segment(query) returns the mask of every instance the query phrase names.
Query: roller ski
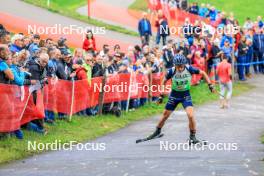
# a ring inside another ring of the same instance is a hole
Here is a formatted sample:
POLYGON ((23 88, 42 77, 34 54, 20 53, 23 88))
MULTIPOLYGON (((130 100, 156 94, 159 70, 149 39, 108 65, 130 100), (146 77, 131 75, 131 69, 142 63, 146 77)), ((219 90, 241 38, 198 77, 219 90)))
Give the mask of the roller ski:
POLYGON ((139 143, 151 140, 163 137, 164 135, 165 134, 161 133, 161 131, 158 127, 155 132, 151 135, 145 138, 136 140, 136 143, 139 143))
MULTIPOLYGON (((176 54, 173 60, 174 66, 168 70, 162 82, 162 86, 166 85, 167 81, 171 80, 171 91, 168 98, 168 102, 167 102, 161 118, 158 123, 156 131, 150 136, 144 139, 140 139, 135 142, 137 143, 142 142, 162 137, 161 130, 167 120, 180 103, 182 105, 185 111, 188 118, 189 124, 190 136, 189 140, 189 144, 203 144, 205 142, 197 140, 195 136, 196 132, 196 120, 194 114, 194 109, 190 90, 191 86, 192 75, 201 75, 208 84, 208 89, 213 93, 215 92, 215 88, 211 82, 209 76, 202 70, 196 68, 188 64, 188 61, 184 55, 180 54, 176 54)), ((163 98, 164 92, 162 92, 157 102, 159 104, 163 102, 163 98)))

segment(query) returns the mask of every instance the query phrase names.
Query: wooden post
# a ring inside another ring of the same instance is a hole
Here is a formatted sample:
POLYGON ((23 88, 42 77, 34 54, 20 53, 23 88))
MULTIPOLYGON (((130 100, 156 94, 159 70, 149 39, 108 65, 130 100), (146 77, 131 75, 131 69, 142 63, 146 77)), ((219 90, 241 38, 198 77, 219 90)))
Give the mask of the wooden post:
POLYGON ((99 107, 98 114, 101 115, 103 114, 103 110, 104 98, 104 89, 106 82, 107 77, 106 74, 106 69, 104 66, 103 71, 104 71, 102 83, 102 90, 99 95, 99 107))

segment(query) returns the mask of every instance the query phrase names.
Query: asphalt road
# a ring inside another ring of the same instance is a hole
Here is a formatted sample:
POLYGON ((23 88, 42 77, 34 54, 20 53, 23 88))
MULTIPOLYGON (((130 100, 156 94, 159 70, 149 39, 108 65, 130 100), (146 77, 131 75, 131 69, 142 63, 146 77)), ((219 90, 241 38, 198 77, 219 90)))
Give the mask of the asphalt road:
POLYGON ((209 143, 208 148, 203 151, 195 150, 187 150, 170 148, 170 150, 160 149, 160 142, 167 142, 172 146, 181 143, 185 143, 188 136, 187 123, 187 119, 183 111, 175 112, 166 125, 163 131, 165 135, 163 138, 139 144, 135 144, 136 139, 150 134, 153 130, 159 117, 152 118, 134 123, 123 129, 92 141, 88 141, 87 143, 97 144, 104 143, 105 150, 90 151, 80 150, 50 152, 19 161, 6 165, 0 167, 0 175, 3 176, 58 176, 70 176, 74 175, 79 176, 149 176, 237 176, 245 176, 264 175, 264 162, 260 160, 264 158, 264 145, 260 143, 260 136, 263 132, 264 128, 264 97, 263 86, 264 76, 259 76, 250 82, 258 87, 252 91, 233 99, 231 108, 227 110, 218 109, 218 103, 213 103, 198 107, 197 106, 195 111, 198 122, 198 136, 202 139, 208 140, 209 143), (226 149, 235 149, 227 146, 235 143, 237 150, 213 150, 216 145, 221 143, 226 145, 226 149))

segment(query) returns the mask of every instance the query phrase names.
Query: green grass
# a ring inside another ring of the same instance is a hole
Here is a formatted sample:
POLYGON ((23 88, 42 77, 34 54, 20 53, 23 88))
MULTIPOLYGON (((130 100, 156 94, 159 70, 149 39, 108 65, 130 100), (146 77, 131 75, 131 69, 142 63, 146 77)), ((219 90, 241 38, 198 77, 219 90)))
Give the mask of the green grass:
POLYGON ((190 2, 207 3, 208 3, 215 6, 218 9, 222 11, 229 12, 233 12, 235 16, 235 18, 239 20, 241 26, 244 22, 247 17, 251 17, 255 22, 257 16, 264 16, 263 8, 264 4, 264 1, 262 0, 190 0, 190 2))
MULTIPOLYGON (((60 139, 62 144, 70 141, 74 141, 81 142, 91 140, 117 130, 124 127, 133 122, 143 119, 149 118, 154 115, 162 113, 165 104, 160 105, 152 104, 148 104, 140 108, 135 111, 123 114, 121 118, 116 118, 115 116, 109 115, 98 116, 93 118, 87 117, 74 116, 72 122, 62 121, 58 120, 54 126, 46 126, 48 133, 46 136, 39 135, 28 131, 24 131, 24 135, 25 137, 23 141, 18 140, 14 137, 10 137, 1 141, 0 142, 0 164, 6 163, 12 161, 19 159, 22 159, 29 156, 43 152, 44 151, 39 151, 27 150, 28 141, 46 143, 50 143, 60 139)), ((214 101, 219 99, 216 94, 210 94, 208 88, 206 84, 201 84, 203 85, 196 86, 191 89, 194 105, 200 105, 214 101)), ((234 96, 240 95, 242 93, 252 89, 254 87, 250 85, 237 83, 234 87, 234 96)))
POLYGON ((105 27, 106 29, 133 36, 138 36, 138 33, 134 31, 115 25, 108 24, 102 21, 91 18, 89 20, 87 16, 81 15, 77 12, 76 11, 78 8, 87 4, 87 0, 66 0, 68 1, 62 0, 50 0, 50 7, 47 6, 46 0, 23 0, 23 1, 34 5, 37 6, 48 9, 49 11, 73 18, 90 24, 93 25, 101 27, 105 27))
POLYGON ((261 141, 264 145, 264 135, 262 135, 261 140, 261 141))
POLYGON ((146 0, 135 0, 129 7, 129 9, 133 10, 142 11, 147 11, 148 9, 148 4, 146 0))

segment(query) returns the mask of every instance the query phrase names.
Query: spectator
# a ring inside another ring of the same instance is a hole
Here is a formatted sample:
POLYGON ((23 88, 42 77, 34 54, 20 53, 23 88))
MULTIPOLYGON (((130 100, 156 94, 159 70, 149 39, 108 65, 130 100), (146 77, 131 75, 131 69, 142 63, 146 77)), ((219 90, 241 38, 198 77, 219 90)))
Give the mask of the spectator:
POLYGON ((264 24, 261 16, 258 16, 257 18, 258 26, 259 28, 263 28, 264 24))
POLYGON ((69 49, 69 48, 66 43, 67 39, 63 37, 62 37, 58 40, 57 44, 58 42, 58 49, 62 52, 60 53, 70 52, 69 49))
POLYGON ((163 46, 166 45, 166 40, 167 38, 170 34, 170 32, 167 20, 165 16, 164 16, 162 11, 160 11, 162 10, 158 11, 158 16, 156 20, 155 25, 157 27, 157 31, 156 44, 159 45, 160 41, 161 37, 162 38, 162 42, 163 46))
POLYGON ((248 30, 252 28, 253 28, 253 23, 249 17, 248 17, 245 22, 243 28, 243 29, 248 30))
POLYGON ((211 22, 215 22, 217 17, 217 9, 216 11, 215 7, 211 7, 211 9, 209 11, 209 17, 211 22))
POLYGON ((76 64, 77 60, 83 60, 84 58, 84 56, 83 49, 79 48, 76 48, 74 51, 73 59, 73 63, 76 64))
MULTIPOLYGON (((7 61, 7 62, 10 67, 11 70, 14 76, 14 80, 11 83, 19 86, 35 84, 36 82, 37 81, 33 80, 26 79, 26 76, 30 76, 28 72, 26 72, 24 71, 26 70, 19 66, 19 63, 24 62, 25 62, 25 57, 20 57, 19 55, 13 58, 14 59, 10 58, 7 61)), ((21 129, 19 129, 13 132, 17 138, 18 139, 23 139, 23 133, 21 129)))
POLYGON ((103 58, 103 56, 108 55, 109 57, 110 52, 109 54, 110 50, 109 45, 107 44, 105 44, 104 43, 103 48, 100 52, 100 54, 103 58))
POLYGON ((91 30, 88 30, 86 34, 86 37, 83 43, 83 48, 86 52, 90 52, 94 53, 96 50, 96 44, 95 39, 91 30))
POLYGON ((10 47, 10 50, 13 54, 16 53, 20 52, 23 48, 23 35, 19 34, 15 34, 12 38, 12 43, 10 47))
POLYGON ((189 13, 196 15, 200 14, 199 13, 199 7, 197 3, 194 3, 190 6, 189 13))
POLYGON ((10 42, 10 37, 11 39, 10 34, 8 31, 2 30, 0 32, 0 44, 9 44, 10 42))
POLYGON ((199 9, 199 16, 204 17, 202 18, 206 18, 206 17, 208 13, 208 9, 206 8, 204 3, 202 3, 200 8, 199 9))
POLYGON ((217 74, 220 80, 220 108, 228 108, 229 106, 229 102, 231 98, 232 94, 232 81, 231 77, 232 77, 231 65, 232 64, 228 63, 228 58, 225 56, 223 56, 223 60, 222 61, 217 68, 217 74), (226 92, 226 90, 227 91, 227 95, 226 92), (225 95, 226 94, 226 97, 225 95))
POLYGON ((24 36, 22 40, 23 44, 22 43, 22 48, 28 50, 29 48, 30 43, 31 45, 31 40, 28 36, 24 36))
POLYGON ((224 46, 222 47, 221 48, 221 49, 224 54, 228 59, 228 62, 231 63, 232 63, 232 48, 228 39, 227 38, 224 42, 224 46))
POLYGON ((169 69, 173 67, 173 62, 174 54, 172 46, 173 42, 174 41, 170 40, 167 45, 163 48, 163 61, 166 69, 169 69))
POLYGON ((193 27, 191 23, 190 24, 190 20, 189 18, 185 18, 185 21, 183 27, 183 34, 184 36, 187 40, 189 44, 189 45, 193 45, 193 27))
MULTIPOLYGON (((221 61, 221 57, 223 53, 224 52, 220 50, 219 45, 220 41, 219 43, 219 39, 215 39, 213 43, 213 44, 211 52, 211 57, 208 62, 208 66, 209 70, 208 70, 210 73, 213 67, 216 71, 216 69, 217 67, 221 61)), ((216 80, 218 80, 217 78, 216 80)))
POLYGON ((255 64, 254 67, 255 74, 256 73, 260 73, 264 74, 264 63, 263 65, 264 57, 263 59, 264 51, 264 36, 263 29, 264 28, 260 29, 254 34, 253 39, 254 58, 254 62, 260 62, 259 64, 255 64))
POLYGON ((44 46, 49 49, 50 47, 51 49, 54 45, 54 43, 52 39, 51 38, 47 38, 45 41, 45 42, 44 46))
POLYGON ((32 43, 30 44, 28 49, 31 55, 33 56, 36 51, 38 51, 40 47, 39 46, 40 40, 40 36, 38 34, 34 34, 33 36, 32 43))
POLYGON ((114 47, 114 51, 113 55, 118 54, 122 53, 121 52, 120 49, 121 51, 121 48, 119 44, 116 44, 114 47))
POLYGON ((147 13, 144 12, 143 14, 143 18, 139 21, 138 25, 138 29, 140 37, 141 37, 142 45, 147 44, 148 46, 150 38, 152 35, 152 31, 150 22, 147 17, 147 13))
POLYGON ((244 81, 246 80, 245 77, 245 72, 246 56, 248 51, 248 47, 246 43, 246 37, 243 35, 241 38, 241 40, 238 46, 238 57, 237 62, 238 66, 237 66, 239 78, 240 81, 244 81))
POLYGON ((34 80, 29 80, 28 78, 30 77, 30 73, 26 71, 27 70, 20 66, 20 64, 25 62, 26 60, 26 58, 19 55, 16 56, 12 59, 10 58, 11 63, 10 61, 9 65, 11 70, 14 76, 14 80, 10 83, 20 86, 27 85, 36 84, 36 81, 34 80))
POLYGON ((5 46, 0 46, 0 83, 3 83, 8 84, 12 81, 14 80, 14 76, 11 70, 7 64, 6 62, 10 57, 9 53, 9 49, 5 46))
POLYGON ((246 37, 246 44, 248 48, 248 50, 246 56, 245 69, 245 73, 247 78, 251 78, 252 74, 251 76, 250 70, 250 66, 253 59, 253 32, 251 29, 251 31, 246 37))
MULTIPOLYGON (((49 59, 49 58, 48 54, 44 53, 41 53, 39 57, 34 60, 30 60, 28 64, 28 69, 31 74, 30 80, 38 82, 41 86, 42 89, 44 86, 47 82, 47 72, 46 67, 48 63, 49 59)), ((27 126, 28 129, 41 134, 46 134, 47 132, 44 127, 44 120, 42 119, 37 119, 28 123, 27 126)), ((36 90, 32 92, 34 104, 37 104, 37 92, 36 90)))
POLYGON ((104 75, 104 71, 103 60, 103 56, 99 54, 97 54, 96 57, 94 65, 92 69, 92 77, 99 77, 104 75))
POLYGON ((84 59, 83 67, 85 68, 86 72, 86 76, 90 85, 91 85, 92 74, 93 66, 93 62, 94 62, 92 53, 87 53, 84 59))
POLYGON ((83 61, 82 59, 78 59, 74 65, 73 66, 74 69, 76 73, 76 76, 77 80, 86 80, 87 78, 87 71, 83 66, 83 61))

